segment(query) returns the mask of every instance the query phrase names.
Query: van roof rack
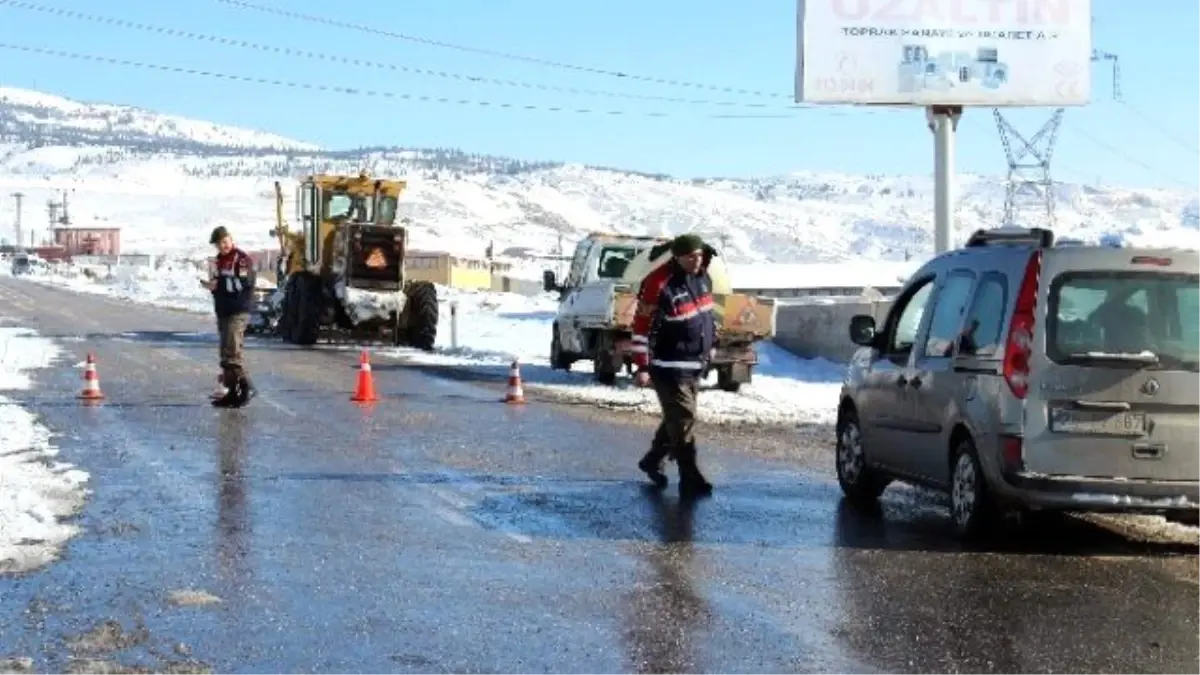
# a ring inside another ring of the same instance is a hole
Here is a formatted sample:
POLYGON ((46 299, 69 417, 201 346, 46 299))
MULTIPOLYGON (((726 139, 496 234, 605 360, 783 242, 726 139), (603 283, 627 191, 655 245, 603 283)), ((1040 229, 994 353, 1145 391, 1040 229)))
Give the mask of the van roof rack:
POLYGON ((1045 228, 1026 228, 1006 226, 992 229, 979 229, 972 234, 966 243, 966 247, 971 248, 998 245, 1020 245, 1035 246, 1041 248, 1048 248, 1054 245, 1055 237, 1052 230, 1045 228))

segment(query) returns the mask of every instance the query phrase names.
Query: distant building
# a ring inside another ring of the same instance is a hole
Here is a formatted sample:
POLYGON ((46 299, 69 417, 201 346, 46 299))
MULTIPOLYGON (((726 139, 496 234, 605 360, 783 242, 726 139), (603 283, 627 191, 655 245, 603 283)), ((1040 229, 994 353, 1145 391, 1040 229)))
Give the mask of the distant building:
POLYGON ((511 268, 510 263, 457 255, 441 251, 408 250, 405 259, 405 273, 407 279, 415 281, 427 281, 460 289, 491 289, 493 284, 493 274, 499 275, 509 272, 511 268))
POLYGON ((96 256, 120 256, 120 228, 63 227, 54 229, 54 243, 64 248, 69 255, 96 256))
POLYGON ((58 245, 46 245, 29 249, 39 257, 44 260, 53 262, 66 261, 71 261, 71 254, 65 247, 58 245))

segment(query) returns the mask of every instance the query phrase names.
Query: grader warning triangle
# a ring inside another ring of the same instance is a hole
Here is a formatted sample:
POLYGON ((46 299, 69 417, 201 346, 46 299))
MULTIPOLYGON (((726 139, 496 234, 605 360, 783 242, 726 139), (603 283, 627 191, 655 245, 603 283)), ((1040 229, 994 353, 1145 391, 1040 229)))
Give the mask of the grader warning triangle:
POLYGON ((365 263, 369 268, 376 269, 380 269, 386 267, 386 259, 381 249, 377 247, 373 249, 367 257, 365 263))

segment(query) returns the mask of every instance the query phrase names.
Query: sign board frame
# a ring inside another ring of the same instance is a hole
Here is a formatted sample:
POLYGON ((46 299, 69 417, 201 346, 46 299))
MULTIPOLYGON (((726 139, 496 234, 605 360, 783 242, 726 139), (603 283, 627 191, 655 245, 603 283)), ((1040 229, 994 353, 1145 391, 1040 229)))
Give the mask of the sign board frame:
POLYGON ((794 97, 797 104, 913 106, 1058 107, 1088 105, 1091 97, 1091 0, 797 0, 797 34, 794 97))

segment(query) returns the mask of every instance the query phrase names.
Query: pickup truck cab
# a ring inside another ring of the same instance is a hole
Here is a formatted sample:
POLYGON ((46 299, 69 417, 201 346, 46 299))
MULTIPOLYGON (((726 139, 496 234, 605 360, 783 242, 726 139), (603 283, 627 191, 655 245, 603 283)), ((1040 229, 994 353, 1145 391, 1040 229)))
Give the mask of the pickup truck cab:
MULTIPOLYGON (((598 383, 611 385, 622 368, 632 371, 632 325, 641 281, 652 271, 670 259, 669 250, 651 259, 652 248, 669 240, 664 238, 592 233, 578 243, 566 278, 560 283, 552 270, 543 272, 543 286, 546 291, 559 293, 560 301, 551 336, 551 368, 567 370, 577 361, 591 360, 598 383)), ((758 360, 752 344, 773 337, 776 311, 774 300, 733 293, 725 265, 719 255, 713 258, 708 270, 712 280, 717 322, 717 352, 711 366, 718 373, 718 387, 734 393, 751 380, 751 370, 758 360)))

